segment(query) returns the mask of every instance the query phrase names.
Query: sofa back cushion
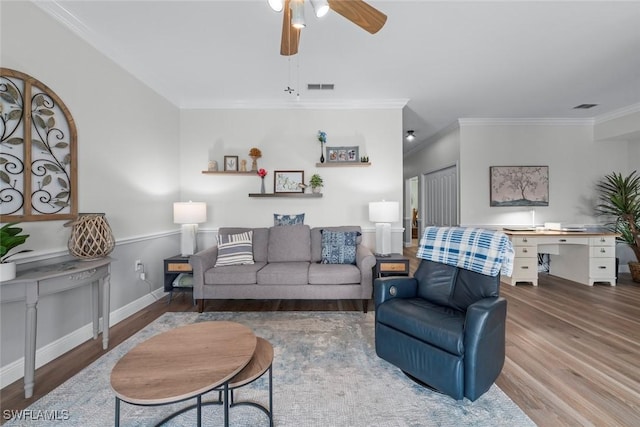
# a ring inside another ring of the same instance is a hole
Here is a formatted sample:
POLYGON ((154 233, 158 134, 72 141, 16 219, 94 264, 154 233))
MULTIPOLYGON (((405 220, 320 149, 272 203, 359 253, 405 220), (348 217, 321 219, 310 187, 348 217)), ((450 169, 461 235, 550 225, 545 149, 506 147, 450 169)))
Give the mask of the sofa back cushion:
POLYGON ((484 298, 499 296, 500 276, 490 276, 432 261, 422 260, 414 276, 418 282, 418 296, 439 305, 453 308, 457 310, 466 311, 468 306, 484 298))
POLYGON ((274 226, 269 229, 268 246, 268 262, 309 261, 311 257, 310 240, 310 227, 307 225, 294 225, 290 226, 274 226))
MULTIPOLYGON (((335 226, 333 227, 314 227, 311 231, 311 262, 317 263, 322 262, 322 230, 334 231, 341 232, 349 232, 353 231, 361 233, 361 226, 335 226)), ((356 244, 360 244, 362 241, 362 237, 360 233, 356 240, 356 244)))
POLYGON ((267 253, 268 245, 269 229, 265 228, 251 228, 229 227, 221 227, 218 232, 218 235, 225 236, 242 233, 250 231, 253 231, 252 237, 253 249, 253 257, 255 262, 267 262, 267 253))

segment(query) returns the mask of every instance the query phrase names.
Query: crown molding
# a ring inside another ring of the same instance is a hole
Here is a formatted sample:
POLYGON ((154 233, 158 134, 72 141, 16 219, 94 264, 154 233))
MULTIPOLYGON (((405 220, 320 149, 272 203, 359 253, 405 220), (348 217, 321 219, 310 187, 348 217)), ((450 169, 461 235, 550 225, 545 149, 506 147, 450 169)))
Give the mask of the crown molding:
POLYGON ((620 118, 629 115, 633 114, 640 113, 640 103, 636 103, 607 113, 605 113, 595 117, 595 124, 599 124, 607 121, 620 118))
POLYGON ((576 125, 580 126, 585 125, 594 125, 594 118, 460 118, 458 121, 460 127, 467 126, 482 126, 501 125, 505 126, 514 125, 576 125))

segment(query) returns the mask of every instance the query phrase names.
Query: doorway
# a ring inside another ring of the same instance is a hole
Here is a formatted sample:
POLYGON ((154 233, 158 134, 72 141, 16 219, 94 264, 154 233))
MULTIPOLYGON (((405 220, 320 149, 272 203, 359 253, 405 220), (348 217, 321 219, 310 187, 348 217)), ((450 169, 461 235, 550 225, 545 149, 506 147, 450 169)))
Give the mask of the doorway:
POLYGON ((419 231, 420 235, 423 227, 430 226, 455 226, 459 225, 458 207, 458 164, 452 166, 424 174, 422 177, 422 208, 419 213, 420 221, 422 226, 419 231))

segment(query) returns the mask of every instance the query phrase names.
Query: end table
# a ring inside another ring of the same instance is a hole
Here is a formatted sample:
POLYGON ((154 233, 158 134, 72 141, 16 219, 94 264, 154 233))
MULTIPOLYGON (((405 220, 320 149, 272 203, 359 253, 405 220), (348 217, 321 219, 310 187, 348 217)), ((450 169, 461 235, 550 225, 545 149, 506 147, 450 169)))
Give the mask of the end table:
POLYGON ((173 281, 181 274, 192 274, 192 268, 189 262, 189 257, 187 256, 175 255, 164 260, 164 291, 170 293, 167 305, 171 302, 174 290, 193 292, 193 286, 174 286, 173 281))

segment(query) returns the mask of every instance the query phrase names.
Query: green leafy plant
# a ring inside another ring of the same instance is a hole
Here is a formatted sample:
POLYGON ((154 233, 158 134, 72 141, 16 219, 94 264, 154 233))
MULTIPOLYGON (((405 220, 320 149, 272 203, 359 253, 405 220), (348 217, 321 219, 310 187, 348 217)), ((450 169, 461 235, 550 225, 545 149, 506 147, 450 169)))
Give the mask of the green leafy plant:
POLYGON ((323 187, 323 180, 319 174, 313 174, 310 180, 310 186, 313 188, 323 187))
POLYGON ((638 262, 640 262, 640 175, 637 175, 637 171, 633 171, 627 176, 614 172, 605 176, 598 182, 596 186, 600 194, 600 202, 596 207, 596 214, 613 218, 612 221, 606 224, 609 229, 621 235, 619 239, 625 242, 630 246, 634 253, 638 262))
POLYGON ((25 243, 25 242, 30 235, 22 234, 22 228, 14 227, 19 223, 9 223, 0 228, 0 263, 6 263, 7 259, 17 254, 32 251, 27 249, 19 251, 9 255, 7 255, 9 251, 25 243))

